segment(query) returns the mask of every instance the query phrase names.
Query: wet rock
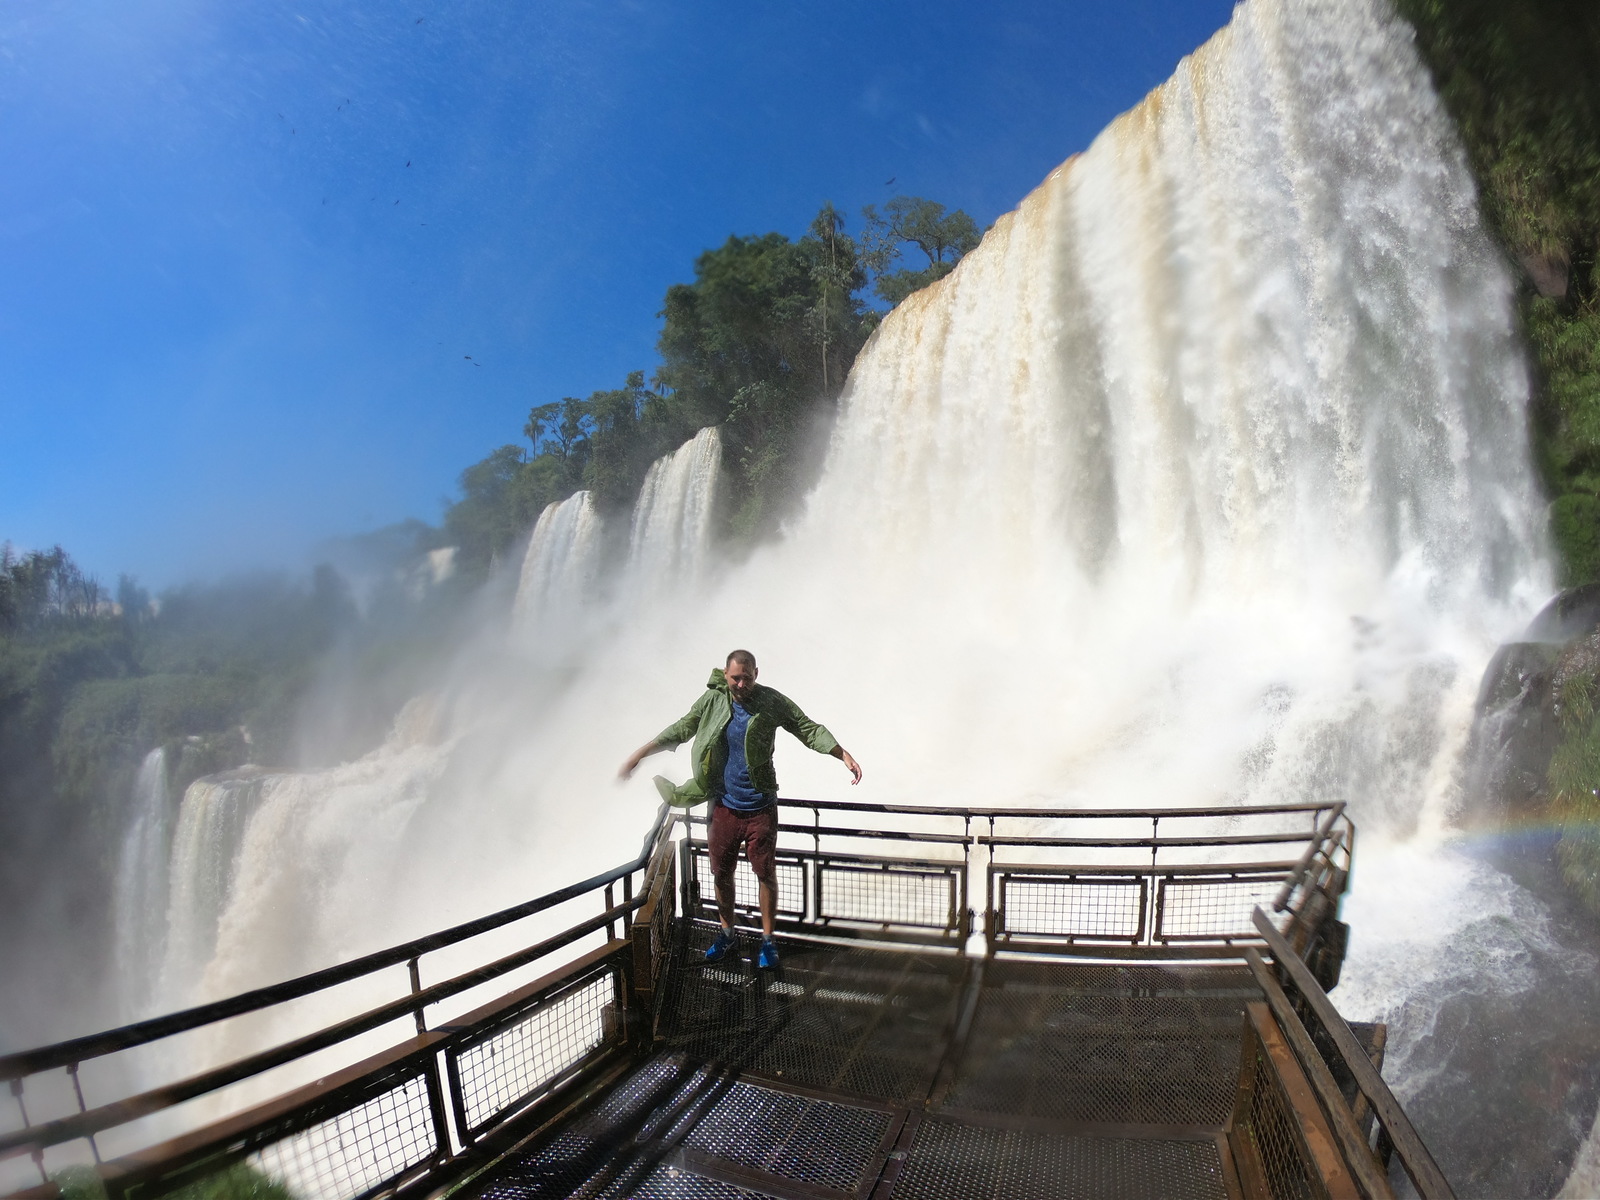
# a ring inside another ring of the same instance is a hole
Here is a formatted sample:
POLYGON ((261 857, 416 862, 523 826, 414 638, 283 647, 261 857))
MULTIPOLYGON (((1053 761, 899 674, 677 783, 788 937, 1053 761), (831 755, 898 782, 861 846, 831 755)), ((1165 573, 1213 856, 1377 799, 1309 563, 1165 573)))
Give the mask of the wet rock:
POLYGON ((1498 817, 1509 811, 1527 811, 1542 804, 1549 762, 1562 737, 1553 684, 1563 647, 1553 642, 1530 641, 1503 644, 1492 658, 1480 686, 1469 747, 1464 816, 1468 818, 1498 817))
POLYGON ((1530 624, 1524 636, 1525 641, 1565 643, 1594 632, 1600 625, 1600 583, 1590 583, 1562 591, 1546 605, 1530 624))
POLYGON ((1570 265, 1564 254, 1548 255, 1526 253, 1520 256, 1520 262, 1528 278, 1541 296, 1556 299, 1565 299, 1569 289, 1570 265))

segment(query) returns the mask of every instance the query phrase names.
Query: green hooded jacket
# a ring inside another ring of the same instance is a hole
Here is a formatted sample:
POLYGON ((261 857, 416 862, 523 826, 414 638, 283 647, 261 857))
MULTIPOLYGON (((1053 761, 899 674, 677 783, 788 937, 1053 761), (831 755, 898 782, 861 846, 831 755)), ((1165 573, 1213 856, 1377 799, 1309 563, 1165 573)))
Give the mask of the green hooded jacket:
MULTIPOLYGON (((670 802, 686 808, 712 797, 711 781, 720 782, 727 759, 725 731, 732 716, 732 704, 723 669, 713 669, 704 692, 685 716, 661 732, 654 741, 671 750, 692 738, 693 778, 676 788, 670 802)), ((832 754, 839 744, 826 728, 807 717, 798 705, 776 690, 757 683, 745 708, 752 714, 745 735, 746 760, 752 785, 766 795, 777 796, 778 784, 772 760, 777 729, 784 728, 817 753, 832 754)))

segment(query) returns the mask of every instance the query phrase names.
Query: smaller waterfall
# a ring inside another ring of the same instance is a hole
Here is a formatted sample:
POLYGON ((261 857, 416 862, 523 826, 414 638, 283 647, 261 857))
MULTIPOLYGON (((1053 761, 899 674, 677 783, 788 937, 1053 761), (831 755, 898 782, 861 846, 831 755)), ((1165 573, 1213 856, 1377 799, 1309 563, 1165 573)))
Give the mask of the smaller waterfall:
POLYGON ((166 748, 158 746, 145 757, 137 775, 132 795, 131 818, 121 848, 114 889, 114 915, 116 978, 123 994, 123 1012, 143 1011, 153 999, 166 939, 172 808, 168 785, 166 748))
POLYGON ((256 766, 198 779, 185 791, 172 840, 168 871, 165 941, 158 987, 161 1001, 168 1008, 188 1005, 215 949, 219 922, 228 901, 247 822, 261 800, 269 774, 256 766))
POLYGON ((545 508, 534 527, 522 568, 514 604, 514 621, 523 627, 571 616, 585 600, 598 574, 602 549, 601 522, 589 492, 585 490, 545 508))
POLYGON ((722 451, 719 428, 707 427, 673 453, 657 460, 651 467, 634 508, 630 534, 629 570, 632 587, 647 595, 676 584, 692 582, 704 572, 709 556, 720 483, 722 451))

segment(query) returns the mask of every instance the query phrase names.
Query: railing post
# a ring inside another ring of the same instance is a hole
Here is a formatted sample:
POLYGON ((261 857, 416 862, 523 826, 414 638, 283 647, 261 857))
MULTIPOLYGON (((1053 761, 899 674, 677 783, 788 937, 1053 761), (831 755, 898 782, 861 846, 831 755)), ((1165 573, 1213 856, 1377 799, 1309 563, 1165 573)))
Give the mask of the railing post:
MULTIPOLYGON (((21 1077, 10 1080, 10 1090, 17 1103, 21 1116, 24 1130, 32 1128, 23 1097, 23 1081, 21 1077)), ((32 1157, 44 1183, 48 1185, 51 1181, 44 1165, 43 1158, 43 1150, 41 1146, 35 1145, 32 1150, 32 1157)))
MULTIPOLYGON (((413 956, 408 962, 408 969, 411 987, 411 993, 414 997, 419 996, 422 991, 420 980, 419 956, 413 956)), ((416 1031, 419 1035, 428 1032, 424 1016, 424 1005, 418 1004, 413 1010, 416 1031)))
MULTIPOLYGON (((72 1081, 79 1112, 84 1113, 88 1111, 79 1076, 79 1063, 71 1062, 66 1069, 68 1074, 72 1081)), ((94 1162, 99 1165, 102 1161, 97 1144, 95 1134, 91 1133, 86 1137, 90 1147, 94 1162)))
POLYGON ((971 885, 972 852, 973 848, 970 812, 963 815, 963 864, 961 878, 961 894, 958 899, 958 934, 964 954, 972 932, 971 885))
MULTIPOLYGON (((604 889, 604 898, 605 910, 609 913, 614 906, 614 895, 613 884, 607 883, 604 889)), ((615 941, 615 920, 608 920, 606 926, 607 941, 615 941)))

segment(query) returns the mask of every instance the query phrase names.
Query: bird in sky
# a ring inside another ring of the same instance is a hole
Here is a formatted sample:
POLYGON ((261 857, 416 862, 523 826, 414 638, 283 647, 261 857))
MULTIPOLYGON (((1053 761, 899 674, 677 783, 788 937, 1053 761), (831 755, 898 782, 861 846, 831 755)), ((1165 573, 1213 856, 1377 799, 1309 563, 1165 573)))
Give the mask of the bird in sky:
POLYGON ((892 177, 888 180, 887 180, 884 186, 892 186, 896 181, 897 177, 892 177))

